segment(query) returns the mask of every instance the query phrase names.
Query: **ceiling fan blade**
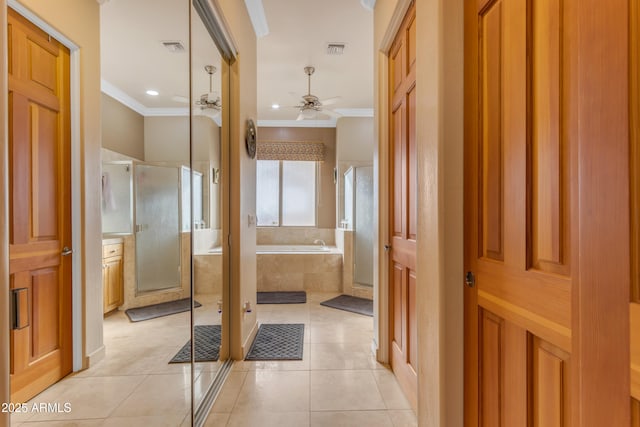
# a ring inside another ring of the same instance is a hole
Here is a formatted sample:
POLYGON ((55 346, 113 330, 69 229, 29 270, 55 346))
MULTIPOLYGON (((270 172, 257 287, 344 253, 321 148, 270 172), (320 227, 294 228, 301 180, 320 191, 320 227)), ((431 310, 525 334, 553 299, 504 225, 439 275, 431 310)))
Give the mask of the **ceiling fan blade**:
POLYGON ((334 104, 340 100, 342 98, 339 96, 335 96, 337 97, 326 98, 328 99, 320 100, 320 101, 322 105, 329 105, 334 104))
POLYGON ((184 96, 175 95, 171 97, 172 100, 179 103, 189 104, 189 98, 184 96))
POLYGON ((299 121, 304 120, 305 117, 304 116, 302 112, 300 112, 296 119, 296 121, 299 121))

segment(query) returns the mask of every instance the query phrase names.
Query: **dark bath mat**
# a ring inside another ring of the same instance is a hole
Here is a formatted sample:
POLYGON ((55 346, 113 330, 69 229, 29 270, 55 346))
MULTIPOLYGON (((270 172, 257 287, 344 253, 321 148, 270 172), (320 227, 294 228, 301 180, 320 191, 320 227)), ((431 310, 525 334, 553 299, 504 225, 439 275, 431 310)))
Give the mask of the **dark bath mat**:
POLYGON ((306 303, 306 291, 279 291, 277 292, 257 292, 257 304, 295 304, 306 303))
MULTIPOLYGON (((187 298, 183 299, 140 307, 124 310, 131 322, 135 322, 147 320, 178 313, 189 311, 191 307, 191 299, 187 298)), ((202 305, 196 301, 194 301, 194 307, 199 307, 202 305)))
POLYGON ((302 360, 303 356, 304 324, 261 324, 253 343, 245 360, 302 360))
POLYGON ((373 317, 373 301, 363 298, 346 295, 341 295, 331 299, 320 303, 321 305, 342 310, 369 316, 373 317))
MULTIPOLYGON (((219 358, 219 351, 221 340, 221 325, 196 325, 194 329, 195 347, 195 362, 200 362, 217 361, 219 358)), ((190 362, 191 358, 191 340, 189 340, 173 358, 169 363, 181 363, 190 362)))

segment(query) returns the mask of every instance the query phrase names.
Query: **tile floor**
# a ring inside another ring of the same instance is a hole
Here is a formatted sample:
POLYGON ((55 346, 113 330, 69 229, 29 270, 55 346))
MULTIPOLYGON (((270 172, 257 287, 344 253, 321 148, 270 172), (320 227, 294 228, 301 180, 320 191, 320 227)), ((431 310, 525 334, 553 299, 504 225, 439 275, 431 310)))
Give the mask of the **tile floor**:
POLYGON ((305 323, 304 357, 302 361, 262 362, 236 362, 206 422, 205 426, 250 427, 349 427, 404 427, 417 426, 416 418, 392 373, 384 366, 376 362, 371 351, 373 320, 369 317, 320 306, 320 302, 337 295, 336 293, 308 293, 308 303, 303 305, 258 305, 258 319, 260 323, 305 323))
MULTIPOLYGON (((191 369, 189 364, 168 364, 170 360, 188 340, 190 319, 189 313, 182 313, 141 322, 131 323, 123 312, 114 312, 105 318, 104 326, 105 358, 90 369, 71 375, 43 392, 26 404, 30 406, 34 403, 71 403, 71 413, 39 413, 17 414, 13 416, 11 426, 28 427, 96 427, 175 427, 190 426, 191 394, 191 369)), ((216 310, 218 297, 212 295, 198 295, 195 299, 204 305, 195 311, 195 323, 200 324, 219 324, 220 320, 216 310)), ((219 367, 217 363, 198 363, 196 367, 196 398, 200 398, 213 379, 219 367)))
MULTIPOLYGON (((371 352, 373 318, 320 306, 319 302, 337 295, 333 293, 309 293, 307 305, 261 305, 257 308, 259 323, 305 323, 304 357, 302 361, 264 362, 236 362, 206 422, 206 426, 315 427, 367 426, 406 427, 417 425, 415 416, 391 372, 376 362, 371 352)), ((46 390, 30 402, 71 402, 71 413, 32 413, 13 416, 12 426, 27 427, 185 427, 190 425, 190 368, 188 364, 167 364, 188 338, 189 315, 185 313, 132 324, 123 313, 115 313, 105 319, 104 335, 107 352, 105 359, 92 368, 71 376, 46 390)), ((196 310, 196 324, 215 324, 217 314, 213 308, 218 298, 211 296, 197 296, 203 307, 196 310)), ((196 365, 196 395, 202 393, 215 374, 218 365, 209 363, 196 365)))

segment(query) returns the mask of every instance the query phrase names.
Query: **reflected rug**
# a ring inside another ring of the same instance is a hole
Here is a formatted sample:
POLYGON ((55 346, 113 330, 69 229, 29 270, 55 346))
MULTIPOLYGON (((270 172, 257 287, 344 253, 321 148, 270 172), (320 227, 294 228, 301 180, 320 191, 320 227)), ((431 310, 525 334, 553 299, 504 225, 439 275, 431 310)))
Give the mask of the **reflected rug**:
MULTIPOLYGON (((217 361, 219 358, 219 352, 221 341, 221 325, 196 325, 194 329, 195 347, 195 362, 217 361)), ((191 361, 191 340, 189 340, 171 360, 169 363, 187 363, 191 361)))

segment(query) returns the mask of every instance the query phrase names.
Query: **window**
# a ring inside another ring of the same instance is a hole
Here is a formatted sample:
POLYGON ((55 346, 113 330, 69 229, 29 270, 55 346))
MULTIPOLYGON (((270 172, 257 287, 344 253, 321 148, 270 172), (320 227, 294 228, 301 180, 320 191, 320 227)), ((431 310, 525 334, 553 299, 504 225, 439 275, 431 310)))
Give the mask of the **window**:
POLYGON ((308 161, 257 160, 257 208, 258 226, 316 226, 316 162, 308 161))

